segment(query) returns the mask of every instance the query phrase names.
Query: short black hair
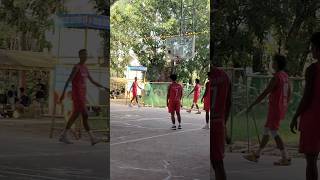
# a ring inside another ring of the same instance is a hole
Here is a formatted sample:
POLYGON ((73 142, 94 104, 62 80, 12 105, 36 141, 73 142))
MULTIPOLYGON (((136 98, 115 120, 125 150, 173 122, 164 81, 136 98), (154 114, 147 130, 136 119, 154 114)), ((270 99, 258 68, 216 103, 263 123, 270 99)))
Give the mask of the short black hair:
POLYGON ((207 72, 207 76, 210 76, 210 72, 207 72))
POLYGON ((320 48, 320 32, 315 32, 312 36, 310 40, 311 42, 315 47, 320 48))
POLYGON ((273 58, 273 61, 276 62, 279 70, 285 70, 287 63, 286 57, 283 55, 279 54, 275 54, 273 58))
POLYGON ((200 80, 198 79, 195 80, 196 83, 200 83, 200 80))
POLYGON ((177 75, 175 74, 171 74, 170 77, 171 80, 176 81, 177 79, 177 75))
POLYGON ((88 50, 86 49, 80 49, 78 52, 79 54, 83 52, 86 52, 88 50))

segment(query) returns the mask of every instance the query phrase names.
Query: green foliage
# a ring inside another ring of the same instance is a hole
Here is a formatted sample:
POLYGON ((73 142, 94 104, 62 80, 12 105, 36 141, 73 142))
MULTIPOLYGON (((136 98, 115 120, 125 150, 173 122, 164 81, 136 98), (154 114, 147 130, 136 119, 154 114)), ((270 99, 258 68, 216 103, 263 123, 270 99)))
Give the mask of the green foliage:
MULTIPOLYGON (((147 78, 150 80, 155 80, 159 79, 159 75, 163 73, 170 73, 170 59, 166 56, 164 42, 165 36, 172 35, 178 35, 180 31, 180 26, 179 22, 180 14, 180 0, 137 0, 128 2, 124 0, 115 3, 111 8, 111 70, 123 73, 131 58, 129 54, 130 50, 133 50, 137 56, 140 63, 148 68, 147 78)), ((178 65, 177 72, 182 81, 188 81, 194 72, 199 75, 203 73, 203 71, 209 63, 209 49, 207 48, 209 43, 209 37, 208 33, 202 33, 197 36, 196 41, 196 56, 192 59, 187 60, 178 65)), ((196 1, 196 20, 195 32, 202 32, 209 31, 209 1, 196 1)), ((189 0, 185 3, 190 3, 193 1, 189 0)))
POLYGON ((309 40, 312 33, 320 30, 319 19, 320 4, 318 0, 303 1, 299 0, 269 0, 267 1, 253 0, 242 1, 238 0, 232 1, 223 1, 214 17, 215 21, 213 26, 215 38, 215 55, 219 60, 223 61, 225 65, 239 65, 244 66, 251 65, 258 71, 263 71, 262 64, 263 62, 265 67, 272 55, 278 52, 285 54, 288 58, 289 71, 291 75, 302 75, 303 69, 305 65, 310 59, 308 57, 310 44, 309 40))
POLYGON ((62 5, 59 0, 48 0, 44 1, 38 0, 33 1, 15 0, 2 0, 0 6, 0 22, 2 35, 0 35, 0 48, 26 50, 41 51, 45 48, 51 49, 50 45, 45 39, 45 32, 53 27, 53 23, 52 16, 56 11, 60 9, 62 5))

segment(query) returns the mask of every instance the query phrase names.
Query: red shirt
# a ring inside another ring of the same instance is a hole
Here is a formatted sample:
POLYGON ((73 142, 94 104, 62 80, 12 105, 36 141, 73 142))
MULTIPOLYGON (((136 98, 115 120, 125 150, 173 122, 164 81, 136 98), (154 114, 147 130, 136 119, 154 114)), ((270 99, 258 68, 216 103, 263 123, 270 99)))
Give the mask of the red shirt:
POLYGON ((274 77, 276 81, 276 85, 274 89, 269 96, 269 111, 270 111, 280 116, 279 119, 280 120, 284 119, 288 108, 288 87, 289 89, 288 74, 283 71, 281 71, 274 74, 274 77))
POLYGON ((228 103, 228 94, 231 89, 230 88, 230 80, 228 76, 223 70, 216 68, 214 68, 211 73, 210 76, 210 83, 212 90, 213 94, 211 94, 211 102, 213 102, 214 109, 213 114, 213 119, 225 122, 224 121, 226 114, 227 107, 228 103))
POLYGON ((182 96, 182 89, 183 89, 181 85, 175 82, 174 82, 170 84, 168 88, 169 88, 169 94, 170 92, 169 101, 171 102, 176 101, 180 101, 180 100, 182 96))
POLYGON ((201 88, 200 84, 196 84, 194 90, 194 95, 195 97, 199 97, 200 96, 201 88))
POLYGON ((134 94, 138 94, 137 93, 138 82, 136 81, 134 81, 132 87, 132 91, 134 94))
POLYGON ((206 83, 205 87, 207 92, 205 96, 204 97, 205 100, 209 100, 210 98, 210 80, 206 83))
POLYGON ((88 69, 86 65, 78 64, 77 63, 76 67, 78 70, 75 76, 72 81, 72 90, 73 100, 74 98, 79 99, 85 99, 86 95, 86 81, 88 77, 89 74, 88 69))
POLYGON ((320 137, 320 121, 319 117, 320 111, 320 64, 319 62, 311 65, 314 70, 313 79, 311 100, 312 101, 308 102, 308 106, 301 114, 300 119, 299 130, 301 131, 305 131, 314 134, 314 137, 320 137))

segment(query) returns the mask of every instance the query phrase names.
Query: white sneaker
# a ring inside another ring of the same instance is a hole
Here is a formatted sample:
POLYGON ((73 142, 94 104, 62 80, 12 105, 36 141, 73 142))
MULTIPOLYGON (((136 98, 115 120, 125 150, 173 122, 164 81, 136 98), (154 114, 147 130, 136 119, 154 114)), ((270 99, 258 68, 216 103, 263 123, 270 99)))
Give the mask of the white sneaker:
POLYGON ((74 143, 70 141, 67 137, 68 136, 62 135, 61 135, 59 139, 59 141, 64 143, 67 144, 72 144, 74 143))
POLYGON ((128 107, 132 107, 132 104, 129 104, 128 107))
POLYGON ((91 145, 94 146, 94 145, 99 143, 103 141, 102 139, 98 138, 96 138, 96 137, 91 140, 91 145))
POLYGON ((208 130, 209 129, 209 125, 207 124, 201 129, 205 129, 208 130))
POLYGON ((176 130, 176 126, 174 124, 171 128, 171 130, 176 130))

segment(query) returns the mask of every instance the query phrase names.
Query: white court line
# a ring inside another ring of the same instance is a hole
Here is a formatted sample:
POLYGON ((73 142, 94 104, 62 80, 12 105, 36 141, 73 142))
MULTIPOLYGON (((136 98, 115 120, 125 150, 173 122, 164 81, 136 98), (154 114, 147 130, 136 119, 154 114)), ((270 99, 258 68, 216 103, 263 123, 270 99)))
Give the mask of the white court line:
POLYGON ((142 141, 155 138, 167 136, 172 135, 185 133, 183 132, 189 132, 201 130, 201 128, 196 128, 198 129, 193 129, 182 131, 175 132, 171 133, 168 133, 160 135, 153 136, 142 138, 135 139, 121 142, 113 143, 110 144, 110 146, 112 146, 124 144, 136 142, 142 141))
POLYGON ((112 120, 110 121, 111 123, 116 122, 134 122, 147 121, 160 120, 165 121, 168 119, 158 118, 140 118, 133 120, 124 120, 124 118, 121 119, 123 120, 112 120))
POLYGON ((0 158, 4 158, 17 157, 33 157, 50 156, 60 156, 69 155, 82 154, 97 153, 101 152, 105 152, 108 150, 106 149, 102 150, 98 150, 84 151, 73 151, 57 153, 53 152, 54 153, 43 153, 41 152, 29 154, 24 153, 18 154, 9 154, 3 155, 5 154, 0 155, 0 158))
POLYGON ((91 176, 80 175, 66 174, 60 174, 51 172, 47 170, 37 170, 21 168, 14 168, 7 166, 0 166, 0 169, 1 167, 3 171, 8 171, 6 170, 13 171, 27 171, 29 173, 39 173, 37 174, 42 173, 51 174, 65 176, 69 176, 73 177, 84 178, 100 180, 104 180, 104 178, 95 177, 91 176))
POLYGON ((15 172, 9 171, 4 171, 0 170, 0 173, 5 174, 17 175, 22 176, 36 178, 40 178, 42 180, 69 180, 67 179, 59 178, 55 178, 47 176, 35 175, 28 174, 15 172))

